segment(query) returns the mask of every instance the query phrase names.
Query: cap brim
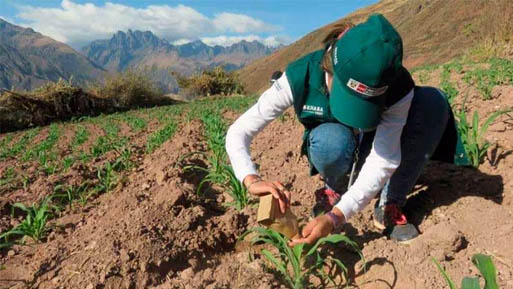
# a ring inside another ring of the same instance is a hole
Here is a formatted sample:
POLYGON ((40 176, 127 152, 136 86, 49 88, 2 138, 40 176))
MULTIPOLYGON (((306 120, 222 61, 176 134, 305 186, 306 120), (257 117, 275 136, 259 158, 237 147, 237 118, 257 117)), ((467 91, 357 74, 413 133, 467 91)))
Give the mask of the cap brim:
POLYGON ((352 90, 344 84, 343 85, 334 74, 332 82, 332 88, 330 93, 329 102, 332 114, 338 121, 351 127, 367 130, 376 128, 379 123, 384 104, 384 98, 383 96, 366 99, 358 96, 357 93, 352 90))

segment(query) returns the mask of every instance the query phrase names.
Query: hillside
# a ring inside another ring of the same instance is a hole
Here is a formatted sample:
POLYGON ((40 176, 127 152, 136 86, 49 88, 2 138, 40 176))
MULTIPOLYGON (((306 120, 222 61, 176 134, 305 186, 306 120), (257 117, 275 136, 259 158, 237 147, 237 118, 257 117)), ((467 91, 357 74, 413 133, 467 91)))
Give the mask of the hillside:
POLYGON ((222 65, 228 70, 238 69, 254 60, 269 54, 275 49, 266 46, 257 41, 248 42, 244 40, 227 47, 217 45, 209 46, 199 40, 181 45, 172 45, 167 41, 156 36, 151 31, 135 31, 129 30, 127 33, 120 31, 113 35, 111 39, 97 40, 82 48, 83 54, 100 66, 112 72, 117 72, 132 68, 151 68, 152 78, 157 80, 163 89, 169 91, 176 90, 177 86, 167 70, 173 70, 186 75, 202 69, 222 65))
POLYGON ((247 86, 249 91, 259 91, 265 87, 273 71, 278 70, 283 70, 289 62, 311 51, 321 48, 321 42, 328 32, 333 24, 349 20, 355 24, 365 20, 369 14, 377 12, 384 14, 400 33, 404 43, 404 63, 406 67, 413 68, 422 65, 443 63, 455 57, 463 55, 473 48, 478 53, 486 54, 500 50, 505 50, 507 54, 513 52, 512 44, 513 34, 513 2, 509 0, 495 0, 491 1, 473 0, 383 0, 375 4, 356 11, 337 21, 313 31, 294 43, 278 51, 267 57, 261 58, 240 70, 241 79, 247 86))
POLYGON ((103 74, 103 69, 94 64, 85 57, 68 46, 43 35, 29 28, 24 28, 8 23, 0 18, 0 88, 10 89, 12 88, 29 90, 40 86, 48 81, 58 81, 60 77, 67 80, 73 77, 74 83, 81 84, 98 78, 103 74))

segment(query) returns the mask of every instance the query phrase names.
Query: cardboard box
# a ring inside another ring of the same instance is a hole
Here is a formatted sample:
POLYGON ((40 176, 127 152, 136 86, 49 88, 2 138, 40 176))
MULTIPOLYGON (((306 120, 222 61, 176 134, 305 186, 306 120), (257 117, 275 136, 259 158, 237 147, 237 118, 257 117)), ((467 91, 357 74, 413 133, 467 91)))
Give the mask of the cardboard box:
POLYGON ((257 222, 262 225, 269 226, 273 222, 276 217, 280 215, 278 202, 275 200, 271 194, 260 197, 259 206, 257 214, 257 222))

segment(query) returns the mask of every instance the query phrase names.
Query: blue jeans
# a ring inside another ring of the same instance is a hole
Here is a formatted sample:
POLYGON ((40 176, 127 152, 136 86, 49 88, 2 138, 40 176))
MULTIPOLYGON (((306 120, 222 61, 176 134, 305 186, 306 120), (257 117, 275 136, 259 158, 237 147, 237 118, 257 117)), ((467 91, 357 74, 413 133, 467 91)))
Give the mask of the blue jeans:
MULTIPOLYGON (((427 87, 416 88, 406 123, 401 136, 401 161, 400 165, 382 190, 379 205, 394 203, 404 207, 407 195, 412 189, 426 164, 435 150, 445 130, 449 116, 449 106, 444 95, 437 88, 427 87)), ((311 131, 308 141, 308 155, 312 164, 322 176, 327 186, 340 193, 344 193, 347 174, 351 169, 358 140, 354 133, 353 129, 339 123, 325 123, 318 126, 311 131)), ((371 148, 375 132, 365 133, 359 149, 359 166, 363 163, 371 148)))

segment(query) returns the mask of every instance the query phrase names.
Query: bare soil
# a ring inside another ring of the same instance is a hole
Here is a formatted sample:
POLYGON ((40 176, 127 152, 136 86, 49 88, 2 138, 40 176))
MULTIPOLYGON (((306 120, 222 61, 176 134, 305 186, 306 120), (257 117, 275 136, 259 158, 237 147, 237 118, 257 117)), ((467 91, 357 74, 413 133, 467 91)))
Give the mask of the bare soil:
MULTIPOLYGON (((0 252, 0 288, 284 288, 277 275, 267 269, 258 251, 238 239, 243 232, 255 225, 256 206, 251 206, 240 212, 222 205, 228 197, 216 187, 211 187, 205 197, 199 198, 195 192, 201 176, 182 171, 178 159, 191 152, 206 150, 201 122, 194 120, 180 124, 175 135, 152 154, 142 153, 145 138, 160 126, 152 121, 144 132, 134 133, 124 126, 121 131, 141 148, 134 156, 135 168, 124 173, 117 188, 92 200, 86 206, 68 210, 52 221, 53 229, 44 242, 18 245, 0 252)), ((372 204, 343 227, 342 231, 359 244, 367 262, 366 270, 356 254, 343 248, 333 248, 349 269, 353 288, 447 288, 432 259, 438 260, 457 283, 465 276, 478 274, 469 260, 474 253, 483 253, 491 255, 497 267, 499 288, 513 288, 513 171, 513 123, 505 116, 491 127, 486 137, 493 143, 486 160, 479 170, 435 162, 429 164, 409 198, 407 212, 411 221, 417 225, 422 234, 408 245, 396 243, 386 238, 372 224, 372 204)), ((265 179, 283 181, 293 192, 292 210, 306 223, 315 200, 313 192, 324 185, 318 177, 309 177, 307 160, 299 155, 303 128, 288 110, 283 120, 276 120, 254 139, 251 153, 265 179)), ((20 221, 10 215, 10 204, 19 201, 30 202, 50 193, 57 180, 44 175, 36 175, 29 188, 0 195, 0 231, 20 221)), ((498 109, 512 106, 513 86, 494 88, 492 100, 486 101, 470 96, 469 111, 477 110, 485 116, 498 109)), ((82 182, 94 167, 112 156, 107 155, 84 167, 76 164, 67 174, 55 177, 82 182)), ((87 150, 102 131, 95 126, 88 126, 91 130, 91 138, 81 149, 87 150)), ((15 165, 17 160, 8 160, 0 164, 0 172, 8 165, 15 165)), ((239 115, 227 111, 223 116, 231 122, 239 115)), ((68 140, 73 135, 65 131, 68 140)))

